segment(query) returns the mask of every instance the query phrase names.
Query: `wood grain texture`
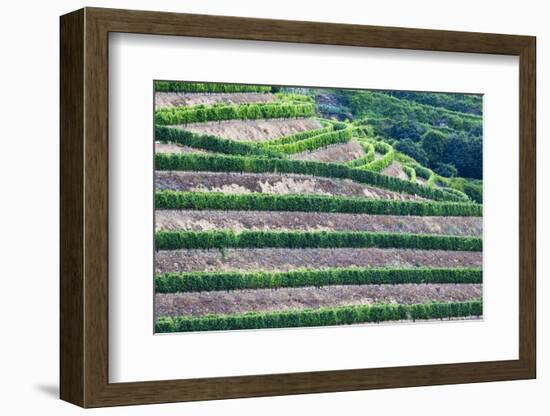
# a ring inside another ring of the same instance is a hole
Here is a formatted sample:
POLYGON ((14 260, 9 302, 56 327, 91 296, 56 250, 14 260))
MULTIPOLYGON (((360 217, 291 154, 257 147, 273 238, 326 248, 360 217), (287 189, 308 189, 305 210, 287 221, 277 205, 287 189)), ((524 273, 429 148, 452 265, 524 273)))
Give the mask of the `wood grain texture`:
POLYGON ((78 11, 61 19, 60 26, 61 33, 60 40, 60 192, 60 397, 75 404, 84 405, 83 379, 85 372, 83 357, 84 341, 84 321, 83 306, 84 302, 83 273, 84 238, 83 219, 83 199, 84 195, 83 172, 84 165, 83 148, 84 116, 83 111, 84 71, 84 11, 78 11))
POLYGON ((535 378, 536 357, 535 312, 535 201, 535 41, 533 37, 490 34, 272 20, 230 17, 88 8, 61 17, 61 311, 61 398, 84 407, 90 407, 297 394, 535 378), (513 55, 520 56, 520 271, 520 356, 519 360, 352 370, 128 383, 108 383, 108 36, 108 32, 116 32, 289 42, 513 55))

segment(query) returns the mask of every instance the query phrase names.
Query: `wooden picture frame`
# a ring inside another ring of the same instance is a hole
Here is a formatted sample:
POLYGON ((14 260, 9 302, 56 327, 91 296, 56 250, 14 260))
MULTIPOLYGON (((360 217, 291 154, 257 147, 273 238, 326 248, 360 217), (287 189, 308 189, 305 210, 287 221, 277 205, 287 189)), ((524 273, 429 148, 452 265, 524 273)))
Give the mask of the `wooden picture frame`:
POLYGON ((536 256, 536 88, 536 42, 534 37, 524 36, 336 24, 92 8, 84 8, 61 17, 60 161, 60 234, 60 398, 83 407, 94 407, 327 392, 525 379, 536 378, 536 278, 535 274, 536 256), (519 302, 519 360, 296 373, 127 383, 108 383, 108 129, 108 36, 110 32, 305 43, 509 55, 519 56, 520 182, 519 233, 520 237, 519 302))

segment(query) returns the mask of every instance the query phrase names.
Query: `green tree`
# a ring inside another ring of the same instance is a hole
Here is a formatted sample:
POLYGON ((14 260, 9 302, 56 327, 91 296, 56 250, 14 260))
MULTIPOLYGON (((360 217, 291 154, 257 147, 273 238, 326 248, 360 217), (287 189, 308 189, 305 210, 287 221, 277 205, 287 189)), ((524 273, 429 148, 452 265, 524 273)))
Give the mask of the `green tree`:
POLYGON ((425 152, 428 158, 430 166, 433 167, 434 166, 443 159, 448 139, 446 135, 436 130, 430 129, 422 136, 421 143, 422 148, 425 152))

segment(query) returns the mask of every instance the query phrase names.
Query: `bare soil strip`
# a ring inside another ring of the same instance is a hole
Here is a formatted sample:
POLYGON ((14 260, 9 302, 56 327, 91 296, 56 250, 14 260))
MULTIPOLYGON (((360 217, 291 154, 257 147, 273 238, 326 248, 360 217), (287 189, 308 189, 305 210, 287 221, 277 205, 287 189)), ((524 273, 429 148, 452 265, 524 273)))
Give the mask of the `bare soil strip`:
POLYGON ((155 143, 155 153, 174 153, 197 154, 202 154, 213 153, 201 149, 193 148, 188 146, 184 146, 173 143, 155 143))
POLYGON ((390 165, 383 169, 380 173, 384 175, 389 176, 396 177, 405 180, 410 180, 410 179, 403 169, 400 163, 396 161, 393 161, 390 165))
POLYGON ((211 105, 220 103, 227 104, 258 103, 265 103, 277 101, 277 98, 271 93, 191 93, 166 92, 155 92, 155 105, 157 109, 162 108, 201 105, 211 105))
POLYGON ((175 316, 182 315, 199 316, 209 314, 222 314, 281 310, 307 308, 330 307, 348 305, 366 305, 378 303, 415 304, 434 301, 445 302, 457 302, 475 299, 482 297, 482 285, 476 284, 402 284, 398 285, 357 285, 293 288, 242 290, 223 292, 202 292, 163 294, 155 294, 155 316, 175 316))
POLYGON ((185 230, 204 231, 220 229, 227 229, 237 232, 246 230, 263 231, 271 230, 278 231, 298 230, 317 231, 359 231, 392 232, 468 236, 482 236, 482 217, 443 217, 380 215, 329 213, 303 212, 234 211, 205 211, 183 210, 156 210, 155 215, 155 230, 185 230))
POLYGON ((415 195, 400 193, 350 181, 352 180, 316 177, 308 175, 288 174, 281 175, 279 174, 220 172, 165 171, 155 171, 155 190, 163 190, 186 191, 236 193, 247 193, 256 192, 282 195, 289 194, 309 194, 343 196, 364 197, 372 199, 401 200, 413 200, 420 201, 425 199, 415 195))
POLYGON ((346 143, 330 145, 324 148, 295 154, 290 158, 298 160, 306 160, 333 163, 342 163, 357 159, 364 155, 364 150, 357 141, 353 140, 346 143))
POLYGON ((301 268, 323 269, 341 267, 466 267, 482 267, 482 252, 429 250, 364 248, 316 249, 301 249, 269 248, 267 249, 227 249, 223 252, 219 250, 175 250, 159 251, 155 253, 155 273, 174 272, 209 271, 286 271, 301 268))
POLYGON ((322 127, 319 121, 313 118, 307 118, 303 119, 274 119, 217 121, 174 126, 174 127, 200 134, 214 135, 220 137, 228 139, 245 141, 260 142, 308 130, 318 129, 322 127))

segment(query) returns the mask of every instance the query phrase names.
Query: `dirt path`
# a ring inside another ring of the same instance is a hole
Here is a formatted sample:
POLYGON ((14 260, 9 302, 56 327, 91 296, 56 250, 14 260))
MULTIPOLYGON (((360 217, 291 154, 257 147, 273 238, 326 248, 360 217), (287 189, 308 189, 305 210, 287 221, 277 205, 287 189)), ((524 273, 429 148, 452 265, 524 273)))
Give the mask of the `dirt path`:
POLYGON ((482 286, 478 284, 401 284, 399 285, 359 285, 269 289, 161 294, 155 294, 155 316, 164 316, 220 314, 239 313, 254 311, 269 311, 308 308, 315 308, 348 305, 365 305, 379 303, 388 303, 407 304, 424 303, 432 301, 453 302, 465 301, 482 297, 482 286))
POLYGON ((318 129, 322 127, 318 120, 311 118, 306 118, 302 119, 273 119, 251 120, 234 120, 215 122, 196 123, 185 125, 173 126, 175 127, 201 134, 208 134, 217 136, 228 139, 247 141, 259 142, 308 130, 318 129))
POLYGON ((266 174, 223 172, 155 171, 155 190, 196 191, 212 191, 228 193, 243 193, 258 192, 276 194, 308 194, 363 197, 374 199, 403 200, 426 200, 415 195, 405 194, 353 182, 349 180, 335 179, 293 174, 266 174))
POLYGON ((456 235, 461 236, 481 236, 483 222, 481 217, 451 217, 409 216, 353 214, 305 212, 234 211, 204 211, 182 210, 156 210, 155 215, 155 225, 157 230, 163 229, 172 230, 183 229, 187 230, 204 231, 216 229, 230 229, 234 231, 251 230, 271 230, 350 231, 396 232, 430 234, 456 235))
POLYGON ((198 154, 204 154, 211 153, 204 150, 190 147, 186 146, 182 146, 174 143, 155 143, 155 153, 175 153, 198 154))
POLYGON ((259 103, 265 103, 277 101, 276 97, 269 93, 187 93, 165 92, 155 92, 155 104, 156 108, 160 108, 186 106, 201 105, 199 104, 210 105, 221 103, 226 104, 259 103))
POLYGON ((341 267, 457 267, 482 267, 482 252, 430 250, 396 249, 362 248, 318 249, 284 249, 270 248, 268 249, 228 249, 223 253, 218 250, 180 250, 160 251, 155 253, 155 273, 171 272, 206 271, 233 271, 278 270, 285 271, 301 268, 312 268, 321 269, 341 267))
POLYGON ((325 162, 342 163, 357 159, 364 155, 363 149, 357 141, 352 140, 346 143, 330 145, 324 148, 308 152, 299 153, 292 155, 291 159, 302 160, 309 160, 325 162))

